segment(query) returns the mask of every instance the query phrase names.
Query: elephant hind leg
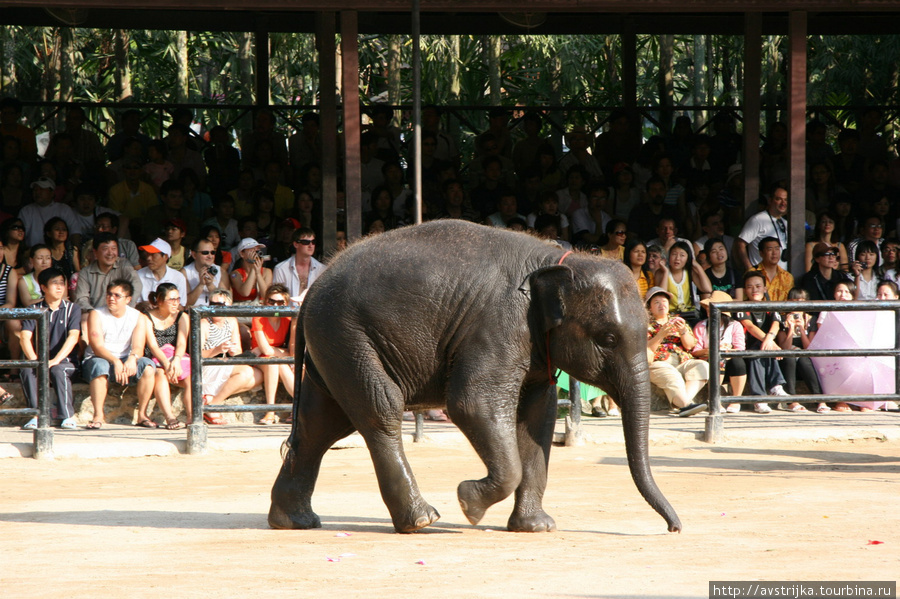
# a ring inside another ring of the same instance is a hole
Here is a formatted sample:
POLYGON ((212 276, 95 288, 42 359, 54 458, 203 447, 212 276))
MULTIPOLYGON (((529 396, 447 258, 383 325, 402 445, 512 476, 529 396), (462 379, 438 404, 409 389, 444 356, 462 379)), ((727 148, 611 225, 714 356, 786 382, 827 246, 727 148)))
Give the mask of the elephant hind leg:
POLYGON ((324 454, 336 441, 349 435, 355 430, 349 419, 333 398, 322 392, 307 379, 303 381, 297 413, 297 419, 294 423, 285 458, 271 492, 271 503, 268 519, 270 527, 280 529, 305 529, 322 527, 320 521, 311 506, 311 498, 324 454))
POLYGON ((557 400, 554 386, 541 385, 526 390, 523 394, 518 413, 517 434, 519 453, 522 463, 523 473, 521 482, 516 490, 514 510, 508 521, 507 527, 510 532, 550 532, 556 530, 555 520, 543 510, 542 501, 547 482, 547 472, 557 407, 557 400))

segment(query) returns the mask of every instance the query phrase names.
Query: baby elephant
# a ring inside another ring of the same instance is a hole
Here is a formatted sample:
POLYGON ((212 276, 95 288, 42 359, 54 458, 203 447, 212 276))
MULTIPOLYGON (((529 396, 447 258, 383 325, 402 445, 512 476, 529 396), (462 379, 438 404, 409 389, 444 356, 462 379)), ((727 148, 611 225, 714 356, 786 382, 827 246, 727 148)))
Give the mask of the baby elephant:
POLYGON ((422 497, 401 446, 402 412, 444 407, 487 466, 486 478, 461 482, 457 496, 467 520, 476 525, 490 506, 515 492, 515 506, 507 524, 510 531, 555 531, 555 521, 541 508, 557 405, 550 393, 551 375, 558 367, 580 380, 611 392, 621 408, 629 466, 639 491, 675 533, 682 528, 678 517, 653 480, 648 461, 648 426, 650 395, 646 342, 647 317, 633 279, 624 265, 611 260, 570 253, 524 234, 458 221, 443 220, 401 229, 370 238, 343 251, 310 289, 302 306, 296 349, 306 348, 305 370, 285 460, 272 490, 269 523, 271 527, 303 529, 322 526, 310 503, 323 455, 338 440, 358 430, 368 445, 383 499, 398 532, 412 532, 435 522, 440 516, 422 497))

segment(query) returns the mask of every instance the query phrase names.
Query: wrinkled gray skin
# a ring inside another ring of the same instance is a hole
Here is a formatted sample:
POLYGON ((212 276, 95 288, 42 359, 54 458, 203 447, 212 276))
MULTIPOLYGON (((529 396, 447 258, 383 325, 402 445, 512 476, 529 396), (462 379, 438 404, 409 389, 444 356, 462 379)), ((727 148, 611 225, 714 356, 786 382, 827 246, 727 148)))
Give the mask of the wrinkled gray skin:
POLYGON ((681 531, 680 519, 654 482, 648 463, 648 427, 650 392, 646 346, 647 316, 630 272, 618 262, 571 254, 559 265, 564 251, 526 235, 448 219, 397 230, 365 240, 342 253, 311 288, 303 304, 297 348, 307 347, 306 368, 285 460, 273 487, 268 522, 273 528, 304 529, 322 526, 310 503, 323 454, 336 441, 358 430, 368 445, 383 498, 398 532, 412 532, 435 522, 440 514, 422 498, 402 448, 401 427, 403 411, 444 407, 489 469, 486 478, 461 482, 457 496, 469 522, 477 524, 490 506, 515 492, 515 506, 507 524, 510 531, 552 531, 556 522, 541 509, 557 406, 549 391, 547 343, 552 364, 580 380, 608 390, 621 408, 629 467, 640 493, 667 522, 669 532, 681 531))

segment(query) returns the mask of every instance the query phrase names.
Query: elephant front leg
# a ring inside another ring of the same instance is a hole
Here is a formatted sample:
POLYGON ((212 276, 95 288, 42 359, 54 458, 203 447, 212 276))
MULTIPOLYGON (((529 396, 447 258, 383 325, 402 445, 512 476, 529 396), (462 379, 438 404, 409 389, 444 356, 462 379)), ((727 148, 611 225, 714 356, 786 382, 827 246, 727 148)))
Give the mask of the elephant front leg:
POLYGON ((541 385, 527 389, 524 393, 518 410, 517 433, 518 448, 522 466, 522 479, 515 493, 515 504, 513 512, 508 521, 508 530, 514 532, 548 532, 556 530, 556 522, 542 509, 542 498, 546 487, 549 456, 557 410, 557 400, 554 386, 541 385))

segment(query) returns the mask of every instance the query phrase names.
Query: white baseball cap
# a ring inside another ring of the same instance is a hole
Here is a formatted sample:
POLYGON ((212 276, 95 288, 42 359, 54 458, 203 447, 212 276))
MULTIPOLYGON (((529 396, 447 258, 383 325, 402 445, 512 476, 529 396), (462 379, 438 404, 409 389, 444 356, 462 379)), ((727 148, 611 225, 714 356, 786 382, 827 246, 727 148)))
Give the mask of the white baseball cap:
POLYGON ((157 253, 162 253, 171 256, 172 251, 169 243, 159 238, 158 238, 148 245, 140 246, 138 249, 145 251, 152 254, 157 253))

